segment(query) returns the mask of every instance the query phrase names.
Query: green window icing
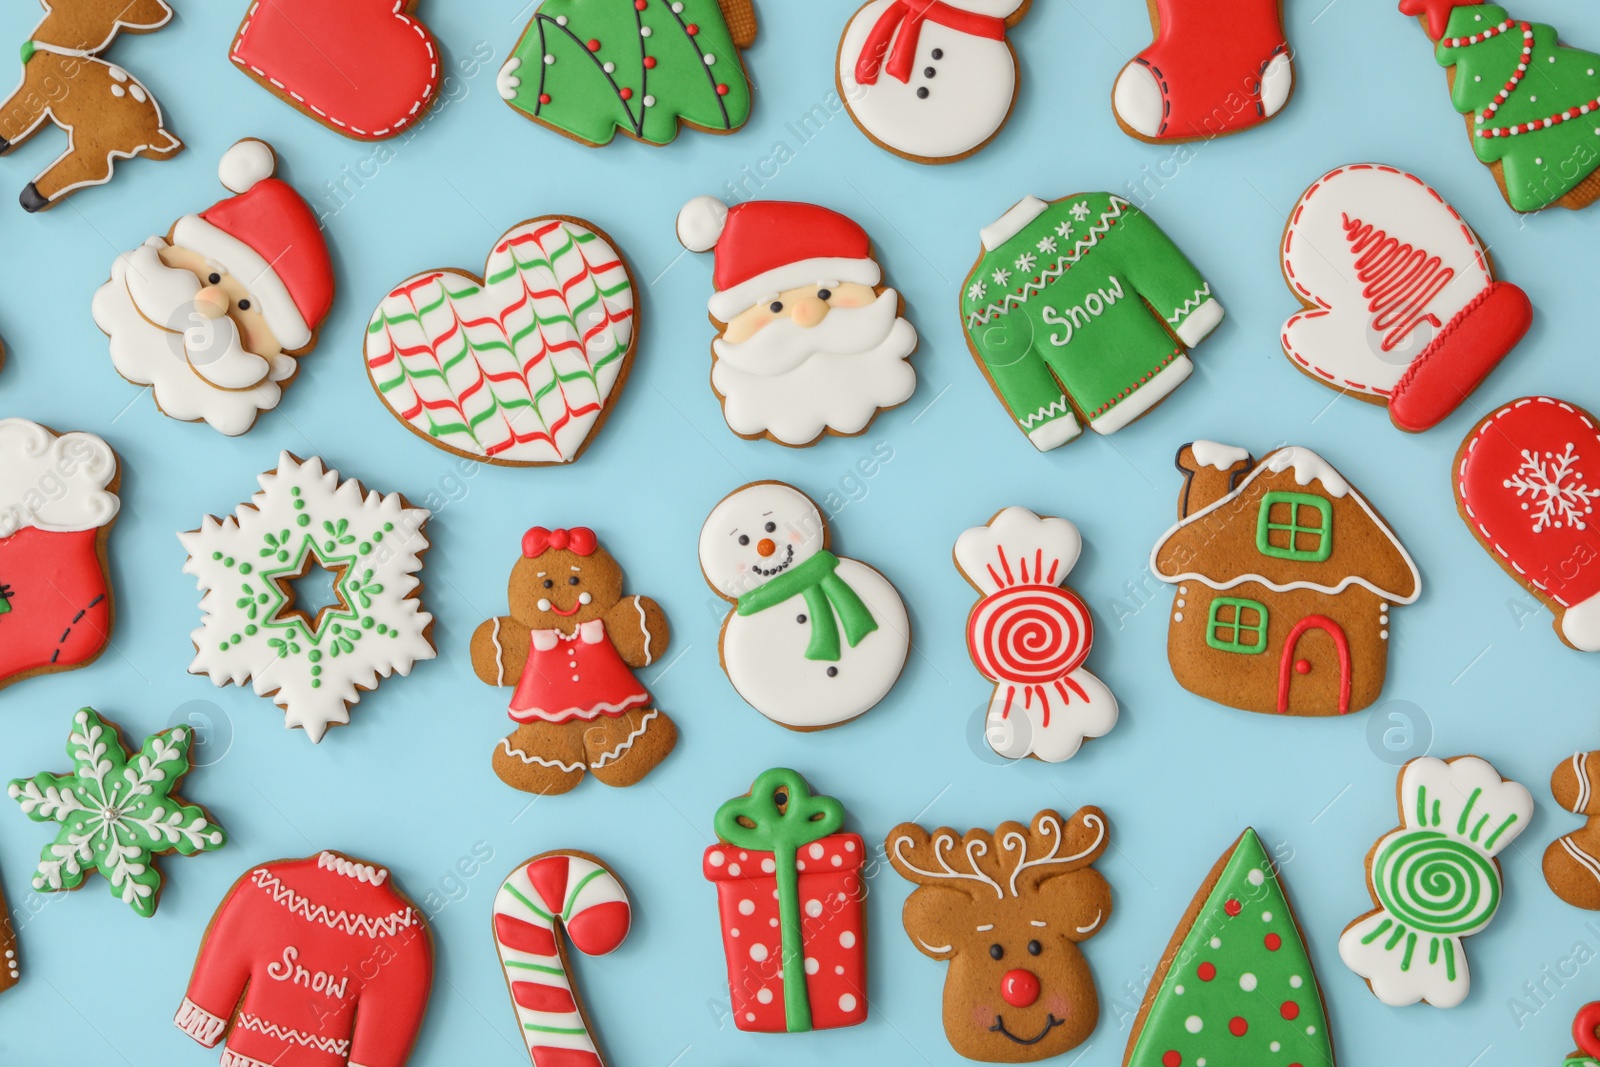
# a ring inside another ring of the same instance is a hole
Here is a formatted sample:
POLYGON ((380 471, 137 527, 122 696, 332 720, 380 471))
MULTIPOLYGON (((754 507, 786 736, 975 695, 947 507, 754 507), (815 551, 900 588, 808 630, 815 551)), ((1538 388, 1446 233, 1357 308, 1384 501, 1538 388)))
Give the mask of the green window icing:
POLYGON ((1205 637, 1207 644, 1216 650, 1247 654, 1261 653, 1266 649, 1268 616, 1267 608, 1259 602, 1241 598, 1219 597, 1211 602, 1205 637))
POLYGON ((1311 494, 1275 491, 1265 494, 1259 510, 1256 540, 1258 551, 1264 555, 1302 562, 1321 562, 1328 559, 1332 550, 1332 511, 1330 503, 1321 497, 1311 494))

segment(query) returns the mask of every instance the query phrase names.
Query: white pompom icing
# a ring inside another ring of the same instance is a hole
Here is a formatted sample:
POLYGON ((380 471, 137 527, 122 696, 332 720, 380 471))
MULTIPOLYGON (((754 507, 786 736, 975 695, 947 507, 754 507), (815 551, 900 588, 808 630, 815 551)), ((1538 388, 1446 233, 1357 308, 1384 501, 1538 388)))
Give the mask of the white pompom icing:
POLYGON ((219 177, 225 188, 236 194, 245 193, 259 182, 273 176, 276 168, 276 157, 271 147, 261 140, 245 139, 236 143, 225 152, 219 164, 219 177))
POLYGON ((681 243, 691 251, 699 253, 710 251, 720 239, 724 229, 729 209, 722 201, 710 196, 700 196, 691 200, 681 209, 677 221, 677 236, 681 243))

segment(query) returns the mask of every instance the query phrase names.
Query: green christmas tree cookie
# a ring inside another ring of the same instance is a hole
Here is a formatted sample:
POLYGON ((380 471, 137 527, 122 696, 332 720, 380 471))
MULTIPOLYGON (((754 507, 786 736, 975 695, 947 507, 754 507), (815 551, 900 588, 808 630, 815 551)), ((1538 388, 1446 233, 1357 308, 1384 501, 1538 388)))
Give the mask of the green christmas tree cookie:
POLYGON ((745 125, 751 110, 751 92, 739 50, 753 44, 757 29, 751 0, 544 0, 497 77, 497 88, 504 101, 530 118, 592 147, 608 144, 617 131, 650 144, 663 145, 675 140, 680 124, 711 132, 729 133, 745 125))
POLYGON ((1163 956, 1134 1025, 1123 1067, 1331 1067, 1335 1062, 1321 993, 1300 931, 1271 860, 1255 832, 1249 828, 1216 864, 1185 914, 1163 956))

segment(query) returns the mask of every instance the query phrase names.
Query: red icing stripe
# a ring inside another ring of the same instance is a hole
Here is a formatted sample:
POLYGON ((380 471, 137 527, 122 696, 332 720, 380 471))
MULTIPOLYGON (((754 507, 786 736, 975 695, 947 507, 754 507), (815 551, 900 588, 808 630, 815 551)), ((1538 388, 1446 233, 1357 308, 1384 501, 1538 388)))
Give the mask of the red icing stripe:
POLYGON ((567 923, 567 933, 575 946, 588 955, 603 955, 616 949, 627 936, 631 922, 631 909, 626 901, 614 901, 598 904, 578 911, 567 923))
POLYGON ((565 908, 565 898, 569 873, 569 858, 565 855, 553 855, 536 861, 527 867, 526 873, 533 888, 538 892, 548 911, 559 916, 565 908))
POLYGON ((514 950, 540 956, 557 956, 557 946, 552 932, 549 928, 533 924, 509 915, 497 914, 494 921, 497 939, 504 945, 514 950))
POLYGON ((604 1067, 603 1063, 595 1053, 585 1050, 577 1050, 535 1046, 529 1049, 535 1067, 604 1067))
POLYGON ((576 1005, 570 990, 559 987, 524 981, 519 981, 511 983, 511 993, 516 1004, 522 1008, 534 1011, 550 1013, 568 1013, 576 1011, 576 1005))

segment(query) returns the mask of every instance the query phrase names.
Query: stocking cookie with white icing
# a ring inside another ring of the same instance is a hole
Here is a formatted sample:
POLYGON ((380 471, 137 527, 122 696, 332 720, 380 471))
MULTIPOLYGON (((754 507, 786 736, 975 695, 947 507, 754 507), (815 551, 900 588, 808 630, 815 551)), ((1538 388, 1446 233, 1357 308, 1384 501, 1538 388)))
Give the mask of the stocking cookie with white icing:
POLYGON ((720 501, 707 518, 699 537, 699 559, 704 578, 717 594, 736 605, 723 622, 719 644, 723 669, 740 695, 757 710, 786 728, 805 731, 837 726, 870 710, 888 694, 902 671, 910 649, 910 622, 902 599, 888 579, 864 563, 830 552, 830 531, 814 501, 790 485, 773 481, 747 484, 720 501))

